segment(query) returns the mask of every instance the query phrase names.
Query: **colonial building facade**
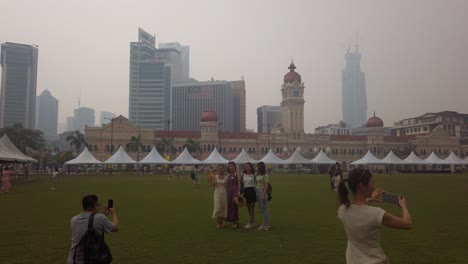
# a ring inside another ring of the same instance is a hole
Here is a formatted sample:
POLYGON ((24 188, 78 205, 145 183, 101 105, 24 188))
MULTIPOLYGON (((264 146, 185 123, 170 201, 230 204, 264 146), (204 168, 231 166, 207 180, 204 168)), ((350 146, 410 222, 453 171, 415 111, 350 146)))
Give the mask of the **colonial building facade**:
POLYGON ((134 125, 126 118, 122 116, 114 118, 112 122, 98 127, 86 127, 85 132, 85 138, 93 154, 100 160, 106 160, 119 146, 123 146, 133 158, 141 160, 154 146, 163 154, 168 149, 173 160, 186 145, 199 144, 200 150, 193 153, 198 159, 205 159, 216 147, 225 158, 234 159, 244 148, 253 158, 260 159, 271 149, 281 157, 286 158, 295 150, 299 148, 302 154, 308 158, 313 158, 320 149, 324 150, 335 160, 349 162, 359 159, 369 150, 379 158, 383 158, 391 149, 402 158, 413 151, 422 158, 426 158, 433 150, 441 158, 447 157, 451 151, 458 155, 464 151, 458 138, 453 137, 441 126, 433 129, 430 133, 422 135, 387 135, 384 131, 384 123, 379 117, 373 116, 367 122, 367 135, 325 135, 304 133, 304 85, 299 74, 295 70, 295 65, 291 63, 290 70, 285 76, 281 90, 283 97, 281 104, 281 122, 276 125, 271 133, 228 132, 221 129, 218 114, 214 111, 205 111, 200 115, 200 131, 185 131, 163 130, 140 128, 134 125), (133 136, 137 137, 141 136, 142 150, 137 153, 127 146, 133 136))

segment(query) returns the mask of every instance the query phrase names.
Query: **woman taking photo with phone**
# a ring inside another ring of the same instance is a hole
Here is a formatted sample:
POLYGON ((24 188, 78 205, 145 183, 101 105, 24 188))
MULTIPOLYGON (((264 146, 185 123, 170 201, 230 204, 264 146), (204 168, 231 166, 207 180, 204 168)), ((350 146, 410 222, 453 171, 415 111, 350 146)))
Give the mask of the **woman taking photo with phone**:
POLYGON ((339 196, 338 207, 338 217, 343 223, 347 235, 348 241, 346 253, 346 264, 363 263, 372 263, 379 264, 390 263, 380 246, 380 230, 382 225, 398 229, 412 229, 412 218, 407 208, 406 199, 403 197, 399 197, 399 206, 401 207, 403 216, 401 218, 394 216, 380 208, 368 205, 368 201, 379 201, 383 190, 378 188, 374 188, 374 182, 372 174, 369 170, 362 168, 357 168, 350 171, 348 179, 341 180, 338 187, 339 196), (352 202, 348 198, 348 187, 352 194, 352 202))
POLYGON ((243 195, 246 200, 246 206, 248 210, 249 214, 249 221, 245 228, 248 229, 256 227, 255 220, 255 203, 257 202, 256 191, 255 186, 256 188, 256 183, 253 166, 250 162, 246 163, 244 171, 241 177, 241 181, 243 184, 243 195))

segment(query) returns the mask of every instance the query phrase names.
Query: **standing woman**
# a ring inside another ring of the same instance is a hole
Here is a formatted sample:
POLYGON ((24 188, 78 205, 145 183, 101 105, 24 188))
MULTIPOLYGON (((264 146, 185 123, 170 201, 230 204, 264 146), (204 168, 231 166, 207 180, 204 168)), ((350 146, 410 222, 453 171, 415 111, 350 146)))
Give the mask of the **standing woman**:
POLYGON ((368 201, 379 201, 383 190, 379 188, 375 189, 372 174, 369 170, 361 168, 357 168, 350 171, 348 179, 342 180, 339 184, 339 190, 338 217, 343 223, 347 235, 348 241, 346 253, 346 264, 359 263, 367 263, 386 264, 390 262, 380 246, 380 230, 382 225, 398 229, 412 229, 412 218, 407 208, 406 199, 399 196, 399 205, 402 210, 402 218, 394 216, 379 207, 375 207, 368 205, 368 201), (348 199, 348 187, 352 193, 352 202, 348 199))
POLYGON ((210 184, 214 187, 214 209, 212 217, 213 218, 217 219, 217 227, 218 229, 222 228, 223 221, 227 216, 228 205, 227 202, 227 178, 225 172, 224 166, 219 164, 217 168, 217 172, 210 184))
POLYGON ((58 168, 55 168, 52 173, 51 184, 51 190, 55 190, 56 188, 57 181, 57 177, 59 173, 58 168))
POLYGON ((9 168, 6 166, 5 165, 2 175, 2 188, 0 189, 0 193, 8 193, 11 186, 10 173, 9 168))
POLYGON ((265 230, 265 231, 269 230, 270 226, 269 212, 267 206, 267 196, 269 185, 270 179, 268 174, 266 174, 264 162, 259 162, 257 165, 256 188, 256 194, 260 209, 263 216, 263 222, 258 228, 258 230, 265 230))
POLYGON ((231 161, 228 164, 228 181, 227 190, 228 212, 226 220, 232 223, 232 228, 235 229, 239 228, 238 219, 239 221, 238 207, 233 198, 240 196, 240 178, 237 172, 235 163, 231 161))
POLYGON ((256 226, 255 221, 255 203, 257 202, 256 191, 255 186, 256 188, 256 183, 253 165, 250 162, 246 163, 244 171, 241 177, 242 182, 244 187, 243 191, 243 195, 246 200, 246 206, 248 210, 249 214, 249 223, 244 227, 247 229, 253 228, 256 226))

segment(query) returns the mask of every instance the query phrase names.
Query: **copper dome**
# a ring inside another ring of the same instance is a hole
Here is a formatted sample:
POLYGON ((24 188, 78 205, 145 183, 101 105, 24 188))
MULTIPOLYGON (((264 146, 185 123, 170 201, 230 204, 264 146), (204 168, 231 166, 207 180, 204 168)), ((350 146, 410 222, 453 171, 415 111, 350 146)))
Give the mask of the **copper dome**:
POLYGON ((218 116, 216 112, 214 111, 204 111, 206 112, 202 112, 201 121, 202 122, 218 122, 218 116))
POLYGON ((367 127, 383 127, 384 125, 383 121, 379 117, 375 116, 375 113, 374 116, 368 119, 367 123, 367 127))
POLYGON ((296 72, 295 71, 296 68, 293 62, 291 62, 290 66, 287 68, 290 69, 290 73, 289 71, 284 77, 284 82, 287 83, 291 83, 295 81, 301 83, 301 75, 296 72))

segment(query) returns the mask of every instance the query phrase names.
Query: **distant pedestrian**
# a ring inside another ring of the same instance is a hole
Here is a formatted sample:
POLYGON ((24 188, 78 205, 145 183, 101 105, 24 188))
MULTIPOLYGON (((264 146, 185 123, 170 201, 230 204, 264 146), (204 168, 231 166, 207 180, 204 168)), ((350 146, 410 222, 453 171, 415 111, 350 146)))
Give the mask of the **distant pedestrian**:
POLYGON ((0 193, 8 193, 11 186, 11 175, 8 167, 6 166, 5 166, 2 173, 2 186, 0 190, 0 193))
POLYGON ((195 165, 192 172, 194 176, 193 177, 194 184, 194 188, 199 189, 200 187, 200 180, 199 169, 198 165, 195 165))

